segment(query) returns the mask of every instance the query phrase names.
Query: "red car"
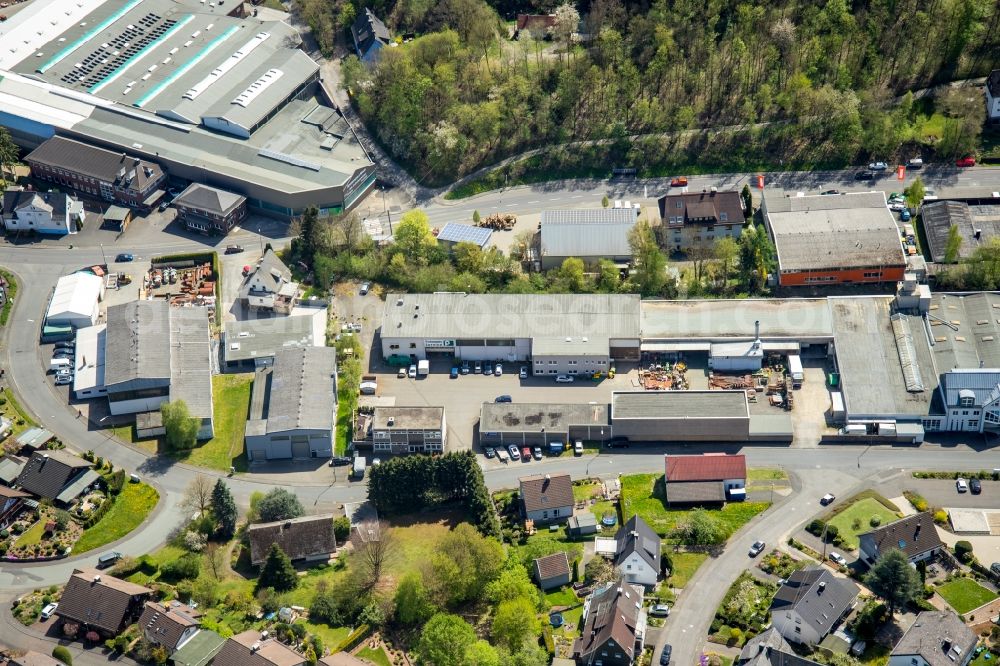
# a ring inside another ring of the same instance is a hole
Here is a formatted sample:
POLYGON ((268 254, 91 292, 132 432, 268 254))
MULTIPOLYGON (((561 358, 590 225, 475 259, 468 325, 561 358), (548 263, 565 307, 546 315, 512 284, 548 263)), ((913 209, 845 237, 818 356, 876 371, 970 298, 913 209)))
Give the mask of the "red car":
POLYGON ((688 184, 688 179, 685 177, 674 177, 671 182, 671 187, 686 187, 688 184))
POLYGON ((523 460, 527 462, 531 460, 532 454, 531 448, 527 446, 524 446, 521 452, 523 460))
POLYGON ((956 162, 956 167, 973 167, 976 163, 975 158, 970 156, 970 157, 959 158, 956 162))

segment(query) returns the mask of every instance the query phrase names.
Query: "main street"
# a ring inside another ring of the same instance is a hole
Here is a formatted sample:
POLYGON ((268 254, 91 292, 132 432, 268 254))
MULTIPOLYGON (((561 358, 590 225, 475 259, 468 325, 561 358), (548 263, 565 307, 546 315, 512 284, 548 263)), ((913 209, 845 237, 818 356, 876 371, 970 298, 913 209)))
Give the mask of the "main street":
MULTIPOLYGON (((47 379, 37 343, 40 324, 52 289, 60 275, 103 261, 104 257, 124 250, 140 257, 217 248, 229 243, 288 242, 286 226, 263 222, 261 231, 242 229, 223 239, 206 239, 138 221, 112 248, 72 238, 29 245, 0 244, 0 264, 16 273, 21 287, 4 338, 4 364, 7 380, 27 410, 76 452, 91 450, 120 467, 139 474, 158 489, 162 499, 150 519, 133 533, 109 547, 132 556, 154 551, 185 518, 179 507, 184 490, 197 474, 222 475, 153 456, 119 442, 79 417, 47 379)), ((809 450, 750 446, 743 449, 751 466, 783 467, 793 473, 797 490, 736 535, 721 556, 702 569, 689 586, 700 594, 681 598, 661 637, 674 645, 676 664, 693 664, 716 607, 728 584, 745 567, 745 550, 758 537, 773 543, 818 513, 817 497, 826 492, 844 493, 868 479, 900 473, 900 469, 977 469, 996 466, 994 455, 977 451, 979 441, 969 445, 904 447, 827 446, 809 450)), ((666 191, 666 179, 614 182, 587 181, 538 185, 488 193, 463 202, 429 201, 424 208, 434 224, 471 217, 471 210, 529 212, 551 209, 600 205, 600 197, 650 200, 666 191)), ((608 479, 621 474, 661 471, 663 453, 679 448, 639 447, 577 458, 558 458, 486 469, 486 482, 491 489, 516 487, 518 477, 528 473, 564 471, 577 478, 588 473, 608 479)), ((97 552, 46 564, 0 564, 0 588, 8 597, 41 586, 65 582, 74 566, 92 565, 97 552)), ((825 189, 902 189, 903 184, 888 175, 874 184, 855 184, 853 170, 818 174, 791 173, 766 175, 768 185, 806 191, 825 189)), ((311 511, 331 510, 345 502, 364 499, 365 485, 335 480, 331 469, 330 483, 294 484, 294 491, 311 511)), ((944 196, 954 187, 1000 188, 1000 168, 980 168, 965 170, 928 168, 920 174, 927 186, 944 196)), ((251 493, 284 483, 279 475, 250 472, 227 479, 239 504, 246 508, 251 493)), ((689 177, 689 189, 743 187, 748 175, 689 177)))

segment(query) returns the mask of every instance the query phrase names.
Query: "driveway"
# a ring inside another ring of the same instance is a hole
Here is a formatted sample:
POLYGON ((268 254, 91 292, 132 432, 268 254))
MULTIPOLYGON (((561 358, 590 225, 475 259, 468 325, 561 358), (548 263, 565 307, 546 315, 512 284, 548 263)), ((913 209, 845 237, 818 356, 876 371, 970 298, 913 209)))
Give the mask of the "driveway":
POLYGON ((797 527, 825 511, 819 504, 818 498, 827 491, 846 496, 859 482, 851 474, 825 469, 804 469, 793 475, 793 488, 797 491, 790 497, 778 499, 768 511, 758 516, 731 538, 722 555, 705 563, 697 572, 677 599, 666 627, 655 647, 653 664, 658 659, 664 643, 673 645, 673 662, 679 666, 696 664, 703 650, 715 612, 732 582, 745 570, 755 566, 755 561, 748 557, 749 548, 755 540, 761 539, 771 546, 786 541, 789 534, 797 527))
POLYGON ((1000 509, 1000 481, 986 480, 981 480, 982 492, 977 495, 970 492, 958 493, 956 489, 956 481, 947 479, 919 479, 910 477, 904 480, 903 484, 905 489, 914 491, 924 497, 931 507, 942 508, 961 508, 1000 509))

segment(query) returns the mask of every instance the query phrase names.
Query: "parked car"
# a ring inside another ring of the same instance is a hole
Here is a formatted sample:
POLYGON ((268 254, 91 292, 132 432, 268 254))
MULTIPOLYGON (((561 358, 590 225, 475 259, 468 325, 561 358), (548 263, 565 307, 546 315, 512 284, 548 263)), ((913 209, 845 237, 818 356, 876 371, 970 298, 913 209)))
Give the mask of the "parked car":
POLYGON ((957 492, 962 493, 967 492, 969 488, 968 483, 965 478, 959 477, 956 481, 956 488, 957 492))
POLYGON ((491 459, 496 456, 496 450, 492 447, 485 447, 484 452, 486 458, 491 459))
POLYGON ((53 352, 52 358, 55 359, 62 358, 69 359, 73 358, 75 354, 75 350, 63 349, 58 349, 53 352))
POLYGON ((909 159, 907 163, 907 167, 911 169, 921 169, 924 164, 923 160, 919 157, 909 159))
POLYGON ((966 167, 971 167, 975 166, 976 162, 975 158, 971 156, 956 160, 956 166, 965 168, 966 167))
POLYGON ((629 440, 625 437, 614 437, 607 441, 605 446, 608 448, 629 448, 629 440))
POLYGON ((574 383, 574 377, 570 375, 561 374, 556 377, 555 381, 558 383, 574 383))
POLYGON ((578 456, 582 456, 584 452, 583 444, 581 440, 577 440, 574 444, 574 455, 578 456))
POLYGON ((759 540, 754 542, 750 548, 749 552, 749 556, 754 557, 758 556, 764 549, 766 545, 765 541, 759 540))
POLYGON ((458 377, 459 375, 459 368, 456 366, 452 366, 450 372, 450 378, 454 379, 458 377))
POLYGON ((461 368, 461 374, 466 375, 470 373, 470 365, 468 361, 466 360, 467 361, 463 361, 461 368))
POLYGON ((417 374, 417 366, 415 365, 410 365, 407 373, 409 378, 416 378, 417 374))
POLYGON ((991 564, 990 570, 992 574, 998 578, 1000 578, 1000 562, 995 562, 991 564))
POLYGON ((980 494, 982 491, 982 486, 980 480, 976 478, 971 479, 969 484, 970 490, 972 494, 980 494))
POLYGON ((157 209, 160 213, 166 211, 170 204, 170 201, 166 200, 162 200, 157 209))
POLYGON ((682 177, 674 177, 671 181, 671 187, 684 187, 688 186, 688 181, 687 177, 680 176, 682 177))
POLYGON ((242 253, 245 249, 239 245, 228 245, 225 250, 225 254, 231 254, 242 253))
POLYGON ((669 605, 665 604, 655 604, 649 609, 648 615, 654 617, 668 617, 670 613, 670 609, 669 605))
POLYGON ((912 216, 908 209, 904 208, 900 213, 900 217, 901 221, 906 222, 911 220, 912 216))
POLYGON ((659 666, 669 666, 672 654, 672 646, 669 644, 665 644, 661 653, 659 661, 659 666))
POLYGON ((508 451, 504 449, 505 448, 501 446, 495 448, 495 452, 498 459, 502 462, 506 464, 509 459, 508 451))
POLYGON ((532 450, 532 455, 535 460, 542 460, 542 450, 540 446, 535 446, 532 450))
POLYGON ((476 361, 474 367, 474 373, 477 374, 481 374, 482 372, 482 362, 480 361, 476 361))
POLYGON ((524 462, 530 462, 532 455, 531 448, 527 446, 523 446, 521 450, 521 455, 524 462))
POLYGON ((75 342, 71 341, 61 341, 54 344, 54 349, 68 349, 72 350, 75 349, 75 342))
POLYGON ((526 366, 521 366, 519 372, 519 379, 527 379, 528 375, 528 370, 526 366))
POLYGON ((503 375, 503 369, 501 363, 496 363, 494 371, 494 375, 499 377, 503 375))
POLYGON ((821 195, 836 195, 840 194, 839 190, 835 189, 832 189, 821 192, 821 195))
POLYGON ((495 403, 512 403, 512 396, 505 394, 495 397, 495 403))
POLYGON ((506 448, 512 460, 520 460, 520 453, 516 445, 511 444, 506 448))
POLYGON ((402 367, 400 367, 397 373, 397 377, 400 378, 406 378, 407 376, 407 369, 402 367))
POLYGON ((130 253, 119 253, 116 257, 116 262, 132 262, 134 259, 134 255, 130 253))
POLYGON ((48 620, 52 615, 58 607, 58 603, 48 603, 42 610, 40 616, 41 620, 48 620))
POLYGON ((822 497, 820 501, 821 505, 826 506, 834 502, 836 498, 834 494, 828 493, 822 497))
POLYGON ((364 282, 361 286, 359 294, 363 296, 368 294, 372 285, 368 282, 364 282))
POLYGON ((71 384, 73 381, 73 376, 70 374, 61 374, 56 376, 54 384, 58 386, 71 384))
POLYGON ((483 375, 493 375, 493 364, 490 362, 483 362, 483 375))
POLYGON ((834 562, 840 566, 847 566, 847 561, 845 557, 839 553, 834 551, 829 554, 829 559, 834 562))
POLYGON ((97 568, 101 569, 109 567, 119 561, 123 557, 121 553, 117 551, 110 551, 98 557, 97 568))
POLYGON ((888 204, 889 209, 895 212, 899 212, 905 210, 906 206, 903 202, 899 201, 895 201, 888 204))
POLYGON ((868 169, 872 171, 884 171, 888 169, 888 164, 879 160, 878 162, 873 162, 868 164, 868 169))
POLYGON ((867 170, 866 171, 862 171, 855 174, 855 180, 874 180, 876 177, 876 172, 867 170))

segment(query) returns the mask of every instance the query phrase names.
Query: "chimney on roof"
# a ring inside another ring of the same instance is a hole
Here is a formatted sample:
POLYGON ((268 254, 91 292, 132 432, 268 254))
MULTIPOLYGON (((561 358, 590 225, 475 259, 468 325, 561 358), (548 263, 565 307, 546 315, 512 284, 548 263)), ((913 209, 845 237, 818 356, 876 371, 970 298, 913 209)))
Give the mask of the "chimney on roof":
POLYGON ((261 647, 259 642, 256 642, 251 645, 250 650, 251 654, 256 653, 260 648, 261 647))
POLYGON ((101 581, 101 577, 99 574, 95 574, 93 578, 93 581, 96 583, 101 581))
POLYGON ((914 536, 914 540, 916 540, 919 536, 921 529, 921 525, 919 521, 918 522, 915 531, 914 536))
POLYGON ((947 652, 950 648, 952 643, 952 639, 950 637, 946 637, 942 639, 942 649, 947 652))

